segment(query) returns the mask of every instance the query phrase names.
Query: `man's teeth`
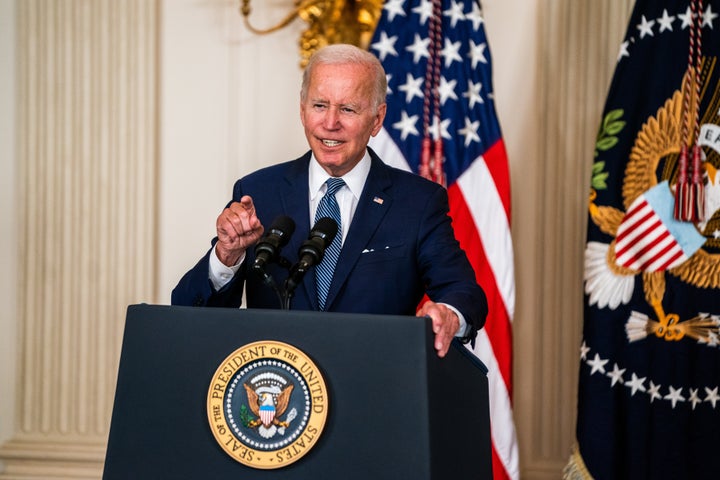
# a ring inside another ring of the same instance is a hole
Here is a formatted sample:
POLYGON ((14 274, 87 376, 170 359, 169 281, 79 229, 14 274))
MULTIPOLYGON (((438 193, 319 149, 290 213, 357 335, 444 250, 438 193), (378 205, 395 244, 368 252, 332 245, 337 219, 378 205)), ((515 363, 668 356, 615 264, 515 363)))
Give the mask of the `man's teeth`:
POLYGON ((341 144, 341 142, 340 141, 328 140, 323 140, 323 144, 330 147, 336 146, 341 144))

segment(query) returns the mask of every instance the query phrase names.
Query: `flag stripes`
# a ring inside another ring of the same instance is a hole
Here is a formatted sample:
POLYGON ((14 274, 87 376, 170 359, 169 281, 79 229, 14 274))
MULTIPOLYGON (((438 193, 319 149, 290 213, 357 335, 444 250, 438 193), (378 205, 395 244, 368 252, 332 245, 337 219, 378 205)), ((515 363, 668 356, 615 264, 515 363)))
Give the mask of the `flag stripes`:
MULTIPOLYGON (((387 164, 410 171, 420 172, 423 143, 435 146, 441 140, 444 156, 442 166, 448 192, 450 213, 456 237, 475 270, 477 280, 488 297, 489 314, 485 326, 478 334, 472 351, 488 366, 489 401, 494 479, 518 480, 519 476, 518 453, 512 410, 512 325, 515 297, 513 250, 510 232, 511 206, 509 166, 494 106, 491 65, 481 8, 479 1, 439 0, 387 0, 369 48, 382 62, 388 77, 388 109, 383 128, 369 144, 387 164), (423 113, 427 92, 437 93, 435 110, 429 118, 423 113), (436 85, 425 85, 428 61, 438 65, 436 85), (437 26, 441 38, 430 34, 430 23, 437 26), (431 138, 427 138, 423 118, 428 121, 431 138)), ((429 171, 438 171, 435 163, 429 171)))
POLYGON ((647 200, 643 200, 632 205, 625 219, 618 229, 615 246, 617 263, 622 266, 634 270, 661 271, 669 268, 677 262, 685 260, 686 258, 679 244, 677 243, 647 200))

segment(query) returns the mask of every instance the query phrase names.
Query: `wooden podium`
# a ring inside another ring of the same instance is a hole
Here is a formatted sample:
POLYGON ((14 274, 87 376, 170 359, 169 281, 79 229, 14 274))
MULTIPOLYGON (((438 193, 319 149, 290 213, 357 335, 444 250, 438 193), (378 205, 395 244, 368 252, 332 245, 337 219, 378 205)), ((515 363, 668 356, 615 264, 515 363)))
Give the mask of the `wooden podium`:
POLYGON ((266 479, 417 480, 492 479, 487 377, 484 365, 457 341, 443 359, 437 357, 428 318, 294 311, 132 305, 128 309, 103 479, 266 479), (282 342, 303 351, 321 371, 327 388, 327 416, 316 444, 298 460, 282 468, 260 469, 245 465, 230 456, 217 441, 208 419, 208 392, 219 365, 240 346, 265 341, 282 342))

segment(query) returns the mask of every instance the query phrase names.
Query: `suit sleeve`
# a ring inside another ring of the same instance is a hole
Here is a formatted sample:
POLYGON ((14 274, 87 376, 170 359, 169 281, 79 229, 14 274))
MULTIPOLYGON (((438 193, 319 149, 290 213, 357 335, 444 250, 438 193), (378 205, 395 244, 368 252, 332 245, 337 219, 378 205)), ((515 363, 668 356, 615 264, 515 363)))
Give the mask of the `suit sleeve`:
POLYGON ((172 292, 171 299, 171 305, 221 307, 236 308, 241 307, 244 273, 242 268, 233 279, 220 290, 215 290, 209 277, 209 256, 212 252, 212 248, 198 261, 199 262, 182 277, 172 292))
POLYGON ((475 273, 466 255, 455 238, 450 216, 447 192, 444 188, 438 188, 423 208, 424 216, 417 240, 418 246, 420 269, 427 294, 432 301, 451 305, 461 312, 472 329, 467 335, 474 338, 475 332, 484 325, 488 310, 486 295, 477 282, 475 273))

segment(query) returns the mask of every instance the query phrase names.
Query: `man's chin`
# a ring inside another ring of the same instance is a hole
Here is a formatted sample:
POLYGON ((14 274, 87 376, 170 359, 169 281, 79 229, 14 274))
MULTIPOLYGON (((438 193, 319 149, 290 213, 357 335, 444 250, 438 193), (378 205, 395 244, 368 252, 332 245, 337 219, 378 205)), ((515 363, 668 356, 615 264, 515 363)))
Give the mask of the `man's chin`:
POLYGON ((321 166, 327 170, 334 170, 341 169, 347 162, 344 156, 339 153, 332 152, 328 152, 326 150, 315 154, 316 158, 321 166))

